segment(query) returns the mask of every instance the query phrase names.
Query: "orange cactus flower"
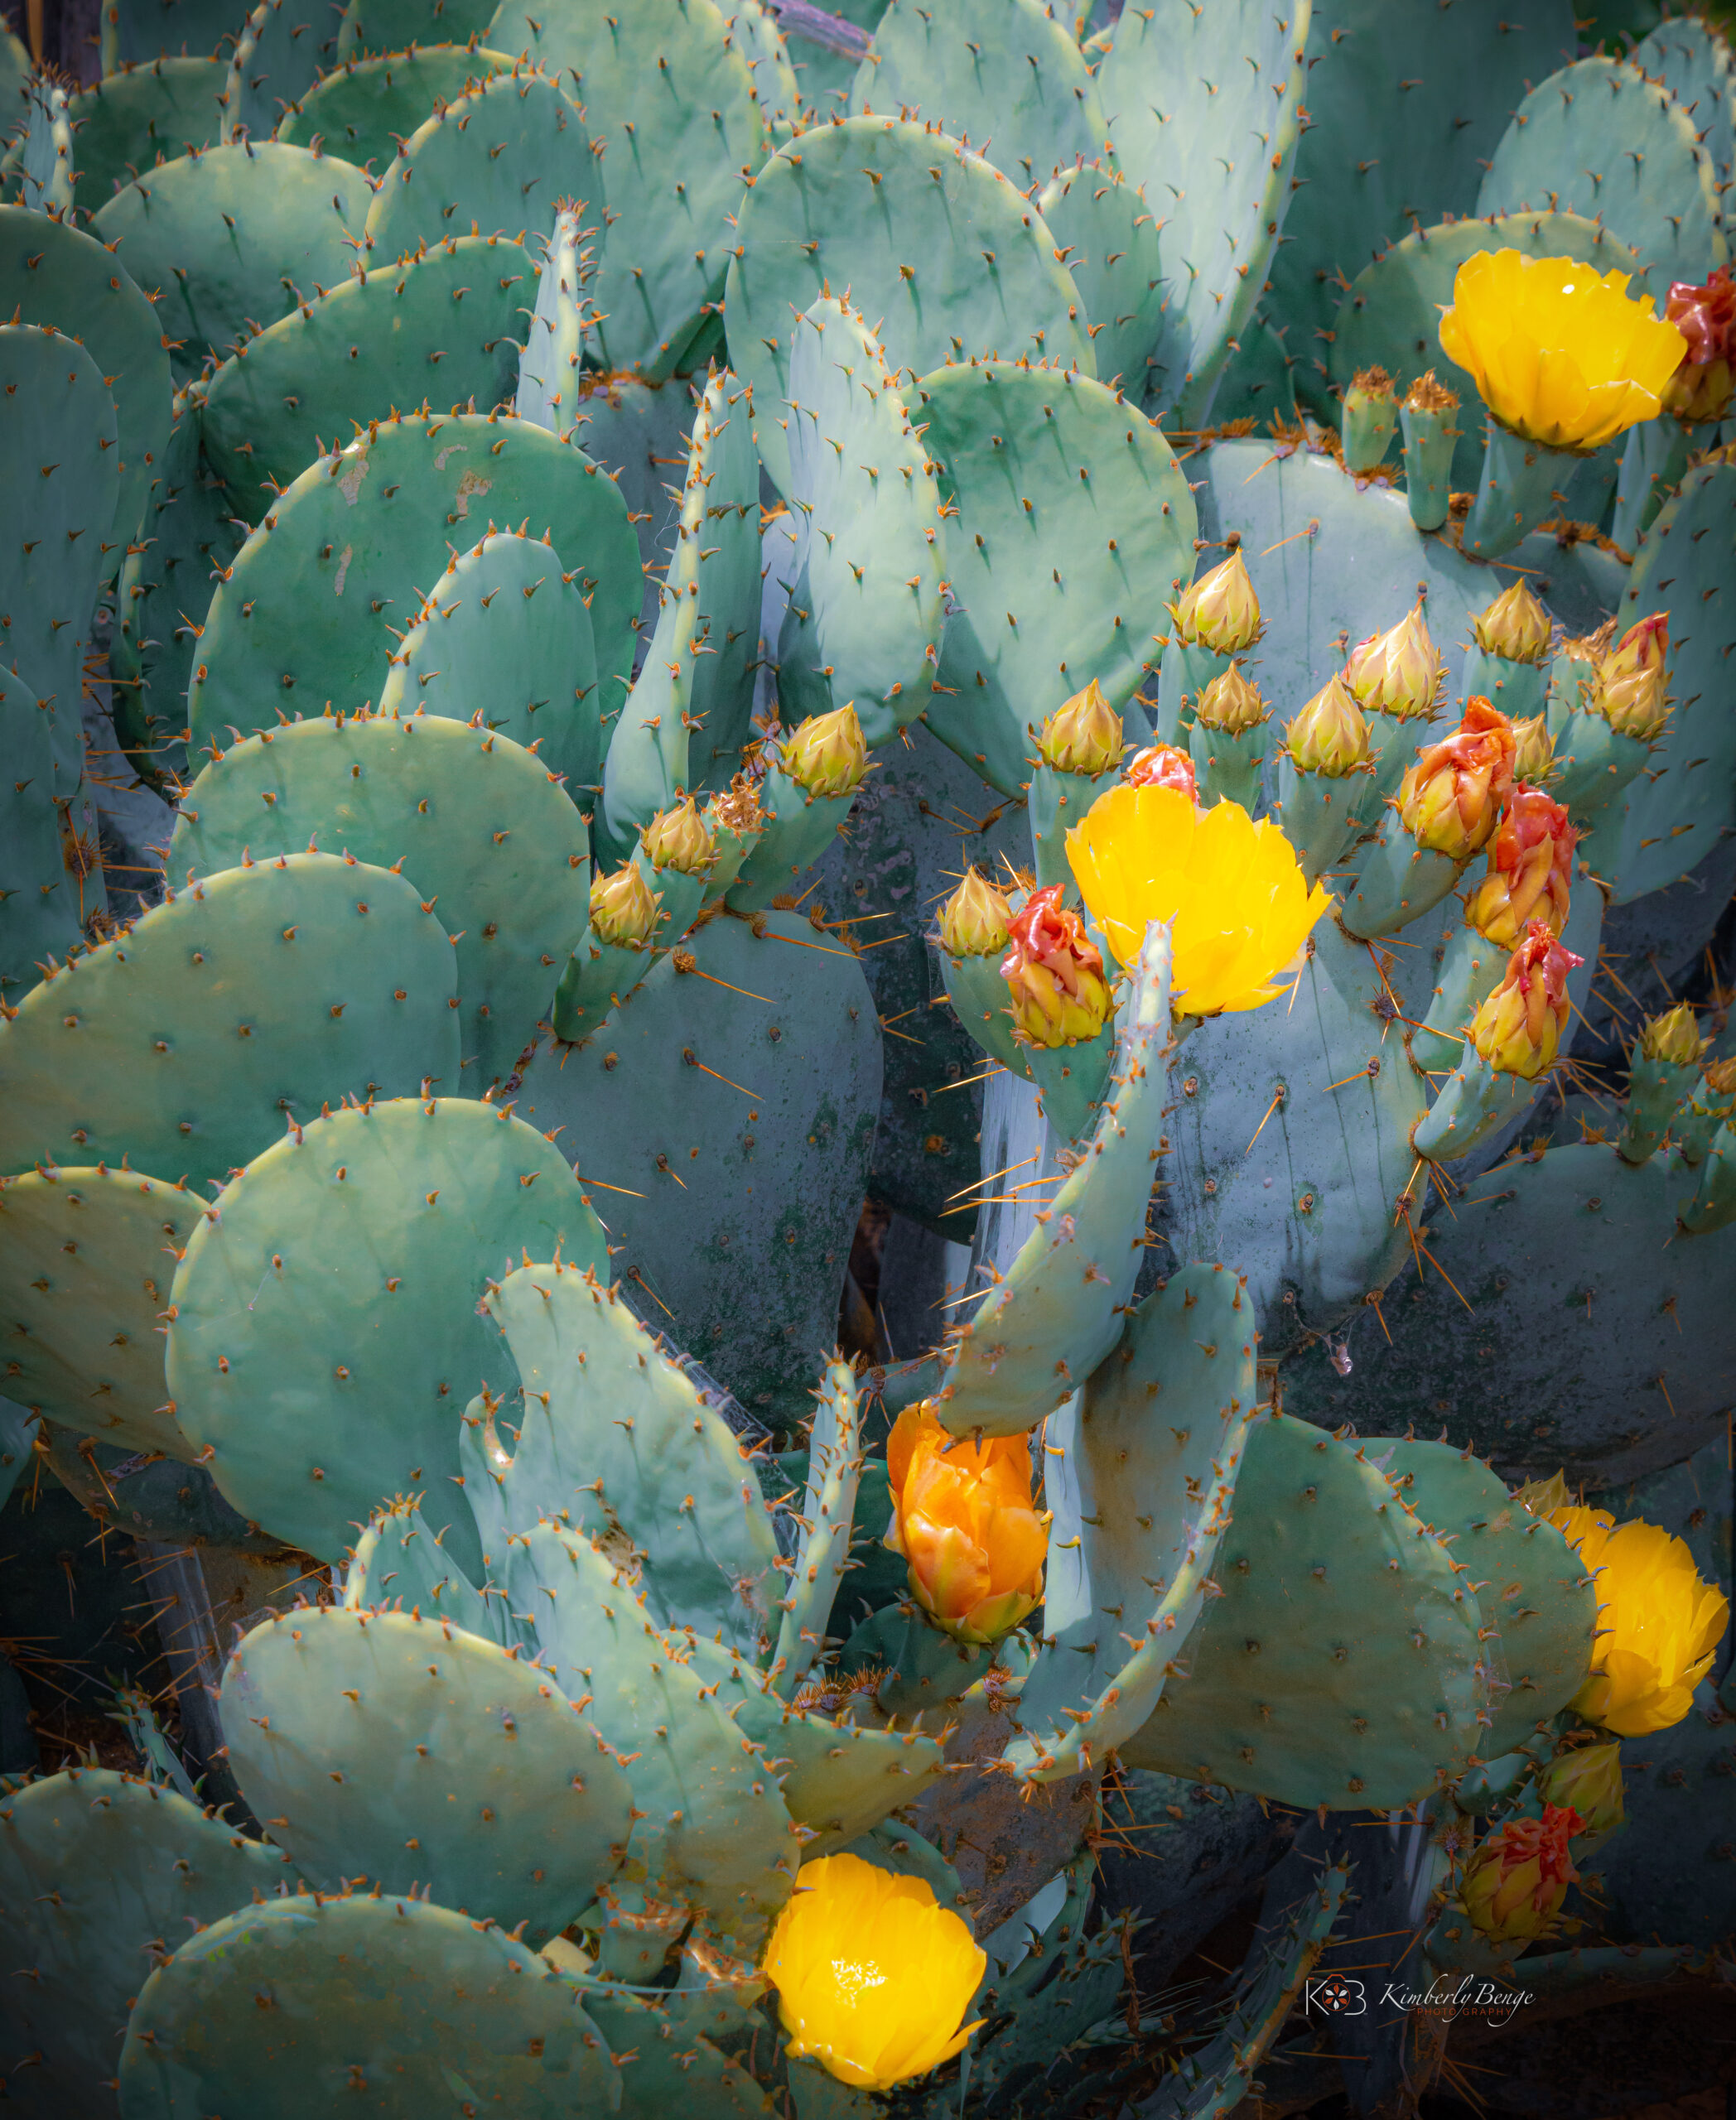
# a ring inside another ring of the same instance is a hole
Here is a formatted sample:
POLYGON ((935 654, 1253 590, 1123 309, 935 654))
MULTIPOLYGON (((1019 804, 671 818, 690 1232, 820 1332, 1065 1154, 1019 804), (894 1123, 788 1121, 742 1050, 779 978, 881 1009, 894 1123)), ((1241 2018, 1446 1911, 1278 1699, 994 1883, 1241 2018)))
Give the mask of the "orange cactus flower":
POLYGON ((1042 1597, 1048 1521, 1034 1507, 1030 1448, 1025 1435, 992 1438, 978 1445, 950 1437, 925 1400, 900 1413, 887 1443, 887 1462, 895 1513, 884 1543, 907 1559, 913 1597, 938 1625, 962 1641, 992 1643, 1016 1626, 1042 1597))

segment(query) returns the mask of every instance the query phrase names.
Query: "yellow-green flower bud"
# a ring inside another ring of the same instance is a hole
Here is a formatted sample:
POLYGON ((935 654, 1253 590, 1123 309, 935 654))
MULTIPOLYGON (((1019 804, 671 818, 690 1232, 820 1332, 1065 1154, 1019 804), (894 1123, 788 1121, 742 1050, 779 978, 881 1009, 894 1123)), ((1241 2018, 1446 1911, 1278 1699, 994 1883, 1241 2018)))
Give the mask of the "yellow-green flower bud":
POLYGON ((1574 1500, 1565 1481, 1564 1471, 1546 1478, 1527 1482, 1512 1491, 1512 1498, 1537 1518, 1547 1517, 1555 1510, 1570 1506, 1574 1500))
POLYGON ((1226 560, 1184 590, 1178 604, 1169 607, 1176 625, 1178 639, 1184 645, 1202 645, 1218 653, 1232 655, 1247 651, 1258 640, 1261 629, 1260 607, 1238 546, 1226 560))
POLYGON ((653 868, 697 876, 706 874, 716 860, 716 849, 713 835, 691 796, 657 813, 642 830, 641 848, 653 868))
POLYGON ((1005 950, 1014 917, 1010 903, 995 884, 972 866, 943 905, 938 917, 939 936, 943 947, 953 957, 997 955, 1005 950))
POLYGON ((867 749, 859 720, 852 702, 828 713, 805 720, 783 744, 779 759, 783 769, 812 796, 841 797, 855 793, 868 769, 867 749))
POLYGON ((1654 742, 1663 730, 1667 715, 1668 614, 1654 614, 1634 624, 1599 663, 1587 701, 1589 710, 1603 716, 1614 732, 1647 743, 1654 742))
POLYGON ((1240 735, 1270 720, 1270 711, 1256 687, 1243 675, 1239 663, 1234 662, 1203 687, 1195 703, 1195 718, 1201 725, 1232 735, 1240 735))
POLYGON ((1052 712, 1042 724, 1036 740, 1040 759, 1055 771, 1092 776, 1115 769, 1120 764, 1126 742, 1121 719, 1110 706, 1095 677, 1084 688, 1052 712))
POLYGON ((1342 673, 1337 673, 1291 720, 1286 730, 1286 747, 1292 762, 1300 771, 1319 773, 1329 778, 1343 778, 1362 768, 1368 759, 1370 746, 1368 725, 1342 673))
POLYGON ((1550 616, 1521 578, 1515 582, 1471 621, 1474 638, 1484 653, 1512 662, 1534 665, 1546 660, 1550 652, 1551 631, 1550 616))
POLYGON ((1623 1784, 1619 1745, 1611 1743, 1577 1749, 1556 1758, 1537 1779, 1538 1795, 1546 1804, 1572 1809, 1580 1821, 1578 1834, 1603 1838, 1623 1824, 1625 1814, 1623 1784))
POLYGON ((1428 631, 1420 601, 1401 622, 1385 633, 1363 641, 1350 653, 1343 675, 1358 705, 1366 711, 1380 711, 1401 720, 1429 716, 1434 712, 1444 673, 1444 665, 1428 631))
POLYGON ((596 941, 623 947, 644 948, 658 920, 658 902, 638 870, 629 861, 607 876, 593 876, 589 895, 591 930, 596 941))
POLYGON ((1638 1055, 1643 1059, 1679 1066, 1692 1065, 1697 1062, 1706 1042, 1700 1036, 1693 1008, 1685 1003, 1645 1023, 1638 1041, 1638 1055))
POLYGON ((1702 1067, 1703 1084, 1700 1096, 1711 1100, 1725 1100, 1736 1096, 1736 1058, 1715 1060, 1702 1067))
POLYGON ((1541 715, 1513 721, 1512 729, 1516 746, 1512 769, 1512 781, 1543 788, 1556 774, 1552 740, 1548 733, 1546 717, 1541 715))

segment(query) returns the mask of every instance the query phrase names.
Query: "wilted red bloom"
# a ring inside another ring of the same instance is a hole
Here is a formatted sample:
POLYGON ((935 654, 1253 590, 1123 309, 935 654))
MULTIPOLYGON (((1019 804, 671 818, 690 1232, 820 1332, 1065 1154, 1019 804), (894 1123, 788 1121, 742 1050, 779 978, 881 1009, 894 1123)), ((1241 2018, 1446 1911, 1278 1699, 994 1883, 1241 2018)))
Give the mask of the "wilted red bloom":
POLYGON ((1533 1081, 1545 1072, 1555 1058, 1571 1005, 1566 991, 1568 975, 1584 960, 1562 947, 1544 921, 1534 918, 1512 956, 1502 982, 1478 1009, 1470 1029, 1474 1048, 1493 1070, 1533 1081))
POLYGON ((1480 695, 1468 699, 1459 730, 1422 750, 1404 778, 1398 801, 1402 819, 1420 844, 1461 863, 1482 849, 1493 835, 1509 795, 1517 742, 1509 718, 1480 695))
POLYGON ((1188 751, 1168 744, 1160 744, 1139 750, 1125 770, 1124 779, 1129 786, 1165 786, 1183 793, 1198 804, 1197 784, 1192 759, 1188 751))
POLYGON ((1529 922, 1541 920, 1559 936, 1567 921, 1574 853, 1578 835, 1566 808, 1536 787, 1517 783, 1489 851, 1489 871, 1468 901, 1468 918, 1478 932, 1497 945, 1511 949, 1529 922))
POLYGON ((1680 282, 1670 287, 1666 314, 1687 341, 1687 349, 1680 365, 1663 392, 1663 404, 1681 420, 1697 422, 1719 420, 1725 415, 1736 388, 1736 283, 1728 266, 1716 269, 1703 287, 1680 282))
POLYGON ((1092 1038, 1101 1030, 1109 1012, 1110 995, 1100 952, 1092 942, 1078 915, 1063 903, 1063 887, 1057 883, 1032 894, 1014 919, 1008 934, 1009 947, 1000 970, 1010 989, 1015 1027, 1033 1044, 1054 1047, 1092 1038))

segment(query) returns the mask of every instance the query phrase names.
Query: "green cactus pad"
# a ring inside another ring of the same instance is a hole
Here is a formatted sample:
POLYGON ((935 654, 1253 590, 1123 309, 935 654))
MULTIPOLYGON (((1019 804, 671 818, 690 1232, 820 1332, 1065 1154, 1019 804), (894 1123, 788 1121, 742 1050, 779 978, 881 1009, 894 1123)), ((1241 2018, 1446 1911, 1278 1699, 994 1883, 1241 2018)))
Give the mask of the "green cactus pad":
POLYGON ((1326 340, 1345 285, 1417 217, 1429 223, 1474 210, 1478 176, 1524 97, 1576 50, 1579 37, 1570 0, 1460 0, 1454 9, 1395 12, 1388 0, 1315 0, 1308 26, 1306 102, 1311 122, 1295 156, 1295 190, 1271 269, 1266 315, 1283 323, 1299 390, 1323 411, 1332 404, 1325 388, 1326 340))
POLYGON ((82 1168, 30 1173, 0 1182, 0 1282, 8 1289, 2 1383, 7 1398, 77 1430, 135 1451, 161 1451, 184 1462, 194 1457, 166 1402, 162 1324, 176 1259, 206 1208, 195 1192, 142 1175, 107 1169, 82 1168))
POLYGON ((471 84, 512 68, 509 57, 473 45, 444 44, 390 52, 383 57, 348 60, 316 83, 285 115, 274 136, 282 142, 311 147, 316 141, 357 166, 378 176, 388 167, 405 143, 440 105, 457 100, 471 84))
POLYGON ((1120 1751, 1127 1764, 1207 1780, 1308 1808, 1386 1809, 1401 1807, 1455 1776, 1479 1743, 1478 1710, 1487 1695, 1478 1682, 1479 1607, 1465 1572, 1362 1452, 1287 1415, 1261 1415, 1250 1427, 1237 1487, 1235 1521, 1221 1547, 1215 1574, 1222 1590, 1181 1653, 1150 1722, 1120 1751))
POLYGON ((1736 71, 1725 27, 1693 15, 1669 18, 1638 42, 1628 56, 1648 78, 1666 88, 1689 113, 1712 164, 1714 176, 1722 188, 1736 169, 1736 71))
POLYGON ((296 1880, 283 1854, 244 1837, 170 1790, 105 1769, 78 1768, 37 1781, 0 1800, 0 1908, 6 1918, 10 1956, 36 1975, 8 1981, 0 2022, 7 2095, 22 2095, 25 2113, 48 2116, 112 2109, 116 2035, 156 1952, 161 1955, 243 1903, 296 1880))
POLYGON ((396 628, 407 627, 456 548, 469 549, 493 521, 547 537, 588 593, 603 690, 623 697, 634 642, 629 622, 640 605, 639 554, 619 492, 585 454, 524 421, 462 415, 408 417, 380 422, 341 452, 307 468, 268 510, 213 600, 188 699, 195 742, 203 746, 234 726, 246 734, 291 714, 356 710, 379 698, 396 628))
POLYGON ((224 95, 225 141, 272 138, 284 115, 315 85, 331 55, 332 39, 321 37, 314 25, 314 11, 301 0, 260 0, 236 32, 224 95))
POLYGON ((1736 1385, 1736 1337, 1724 1294, 1735 1250, 1727 1234, 1688 1239, 1675 1234, 1677 1208, 1693 1192, 1694 1174, 1661 1156, 1631 1167, 1610 1147, 1587 1143, 1502 1164, 1477 1178, 1424 1233, 1430 1255, 1401 1274, 1382 1308, 1392 1346, 1375 1329, 1359 1332, 1352 1375, 1340 1378, 1314 1350, 1285 1367, 1285 1403, 1305 1418, 1377 1431, 1409 1424, 1469 1447, 1512 1475, 1548 1477, 1565 1466, 1572 1485, 1614 1486, 1675 1462, 1717 1433, 1736 1385), (1473 1398, 1460 1385, 1468 1343, 1480 1385, 1473 1398))
POLYGON ((1479 1585, 1478 1593, 1483 1627, 1497 1630, 1500 1653, 1491 1674, 1492 1722, 1478 1749, 1488 1759, 1499 1756, 1534 1735, 1538 1724, 1557 1714, 1579 1689, 1589 1667, 1598 1607, 1594 1585, 1560 1530, 1517 1502, 1491 1470, 1468 1452, 1408 1438, 1367 1445, 1372 1458, 1479 1585))
POLYGON ((755 2077, 736 2060, 682 2023, 660 1995, 655 2001, 626 1986, 585 1985, 581 1998, 605 2037, 620 2053, 620 2120, 665 2120, 673 2111, 687 2111, 706 2120, 757 2120, 777 2110, 755 2077))
POLYGON ((926 123, 987 155, 1023 190, 1047 182, 1059 167, 1100 157, 1107 145, 1109 128, 1088 67, 1072 36, 1039 0, 955 0, 942 17, 905 0, 894 0, 880 21, 851 93, 849 114, 895 114, 914 123, 926 123))
POLYGON ((1640 257, 1660 288, 1678 280, 1699 284, 1728 257, 1712 164, 1698 139, 1695 123, 1671 94, 1629 63, 1600 56, 1579 60, 1540 82, 1518 106, 1481 182, 1476 206, 1479 216, 1554 207, 1597 219, 1640 257))
MULTIPOLYGON (((822 298, 798 320, 788 357, 788 419, 780 428, 798 531, 792 590, 778 649, 780 713, 788 724, 853 702, 868 746, 878 747, 927 706, 943 629, 940 492, 923 443, 915 434, 880 341, 856 310, 822 298)), ((762 444, 767 427, 766 407, 759 418, 762 444)))
POLYGON ((102 61, 105 74, 118 66, 140 63, 169 55, 210 52, 234 34, 238 11, 228 0, 134 0, 133 4, 104 19, 102 61))
POLYGON ((625 1857, 631 1826, 629 1779, 602 1737, 542 1672, 488 1639, 458 1630, 441 1613, 304 1608, 271 1618, 238 1643, 224 1675, 219 1705, 233 1770, 250 1806, 315 1888, 334 1891, 359 1877, 393 1892, 416 1891, 510 1930, 523 1921, 535 1944, 568 1925, 625 1857))
POLYGON ((1147 395, 1181 409, 1187 425, 1203 424, 1219 377, 1242 331, 1250 325, 1273 258, 1290 194, 1290 171, 1301 130, 1309 11, 1301 1, 1282 14, 1257 0, 1240 0, 1197 9, 1184 0, 1157 0, 1157 5, 1126 10, 1115 26, 1109 52, 1097 70, 1097 83, 1120 163, 1159 218, 1168 295, 1165 330, 1147 395))
POLYGON ((39 706, 35 689, 0 667, 0 752, 6 759, 5 777, 0 779, 0 994, 35 984, 48 959, 64 957, 82 938, 82 920, 88 908, 81 904, 79 877, 67 868, 62 817, 55 799, 59 786, 53 716, 39 706))
POLYGON ((1266 1353, 1282 1352, 1305 1331, 1328 1330, 1389 1281, 1410 1250, 1399 1200, 1416 1166, 1410 1135, 1428 1106, 1428 1086, 1410 1063, 1395 1010, 1393 953, 1351 939, 1329 921, 1314 930, 1312 951, 1293 999, 1203 1024, 1192 1034, 1174 1063, 1182 1089, 1165 1123, 1172 1152, 1166 1162, 1165 1231, 1181 1257, 1213 1257, 1247 1273, 1266 1353))
POLYGON ((708 1932, 757 1958, 766 1925, 788 1897, 797 1866, 797 1841, 769 1759, 736 1727, 697 1663, 687 1660, 679 1636, 672 1641, 657 1631, 635 1587, 600 1549, 578 1534, 544 1520, 509 1541, 500 1571, 514 1610, 535 1612, 540 1660, 620 1753, 634 1790, 634 1839, 623 1878, 652 1897, 692 1901, 708 1932))
POLYGON ((999 171, 943 136, 891 119, 861 117, 822 128, 781 148, 758 174, 740 213, 726 300, 733 364, 755 389, 760 455, 779 490, 790 492, 789 446, 784 423, 790 388, 791 320, 836 286, 869 318, 902 387, 943 364, 976 355, 1041 359, 1095 376, 1096 368, 1072 279, 1054 258, 1050 233, 999 171))
POLYGON ((946 1380, 936 1403, 939 1418, 952 1435, 1020 1433, 1031 1429, 1077 1388, 1115 1345, 1140 1266, 1167 1081, 1171 952, 1168 928, 1154 923, 1147 932, 1119 1018, 1114 1069, 1100 1115, 1074 1170, 1047 1200, 1039 1223, 1009 1269, 967 1320, 951 1328, 945 1349, 946 1380))
POLYGON ((767 149, 750 69, 712 0, 642 0, 611 15, 573 0, 547 7, 537 0, 502 0, 484 41, 546 68, 583 105, 600 159, 593 175, 574 181, 596 224, 598 340, 605 369, 636 370, 649 383, 669 374, 707 305, 717 301, 735 234, 731 224, 767 149))
POLYGON ((539 538, 494 532, 448 565, 405 637, 382 691, 381 717, 422 712, 467 723, 480 713, 485 725, 527 749, 534 744, 541 763, 563 781, 573 802, 587 812, 600 775, 601 750, 594 641, 590 614, 576 581, 564 574, 559 555, 539 538))
POLYGON ((1473 378, 1446 356, 1439 339, 1439 313, 1452 302, 1454 278, 1460 266, 1479 252, 1512 249, 1528 258, 1573 258, 1602 272, 1618 271, 1634 276, 1634 296, 1644 295, 1648 282, 1641 258, 1608 229, 1579 213, 1545 210, 1459 219, 1413 231, 1391 244, 1358 272, 1338 308, 1329 356, 1329 378, 1342 391, 1360 369, 1380 366, 1390 373, 1401 399, 1417 377, 1430 370, 1459 398, 1451 475, 1454 489, 1474 493, 1483 469, 1485 416, 1473 378))
POLYGON ((203 450, 203 387, 192 385, 176 398, 175 422, 151 495, 150 511, 122 566, 117 594, 118 622, 109 647, 116 735, 130 762, 150 785, 168 789, 188 774, 186 689, 215 581, 233 562, 248 532, 221 481, 211 469, 203 450))
POLYGON ((1685 1720, 1623 1747, 1625 1826, 1582 1865, 1584 1885, 1595 1893, 1599 1930, 1627 1946, 1623 1956, 1662 1933, 1705 1949, 1716 1949, 1736 1920, 1729 1862, 1723 1850, 1736 1839, 1736 1740, 1729 1707, 1731 1689, 1727 1678, 1721 1695, 1705 1683, 1685 1720))
POLYGON ((1150 357, 1163 333, 1165 299, 1157 221, 1141 191, 1124 171, 1099 161, 1060 171, 1038 195, 1039 209, 1067 259, 1083 306, 1099 377, 1138 402, 1145 389, 1150 357))
POLYGON ((1192 578, 1196 525, 1194 498, 1165 437, 1129 401, 1085 378, 999 363, 943 369, 921 379, 919 409, 950 513, 944 528, 946 566, 954 603, 928 719, 930 728, 1003 794, 1016 794, 1030 778, 1034 732, 1049 712, 1095 678, 1118 711, 1148 680, 1157 662, 1152 624, 1174 583, 1192 578))
POLYGON ((851 1237, 861 1208, 880 1095, 880 1032, 860 966, 836 937, 787 912, 768 912, 750 924, 728 916, 711 920, 657 966, 634 994, 579 1051, 540 1054, 527 1074, 523 1111, 541 1126, 566 1128, 559 1141, 596 1195, 615 1241, 624 1291, 638 1309, 705 1364, 759 1418, 805 1417, 817 1362, 832 1346, 851 1237))
POLYGON ((481 0, 349 0, 338 33, 335 56, 340 65, 370 55, 398 54, 416 46, 478 44, 492 9, 481 0))
POLYGON ((250 521, 326 449, 342 446, 372 420, 431 402, 487 412, 511 398, 533 279, 527 254, 516 242, 466 237, 436 243, 427 255, 379 265, 310 299, 238 349, 211 378, 205 419, 205 445, 211 460, 250 521))
POLYGON ((480 1559, 474 1530, 449 1489, 458 1468, 459 1412, 477 1378, 511 1380, 497 1333, 475 1310, 487 1280, 523 1252, 551 1256, 562 1247, 581 1265, 606 1270, 603 1236, 559 1154, 534 1130, 492 1106, 451 1097, 347 1108, 285 1138, 253 1162, 219 1195, 219 1216, 195 1231, 176 1275, 166 1372, 185 1433, 212 1453, 211 1471, 224 1494, 244 1515, 325 1559, 340 1554, 387 1496, 421 1492, 456 1564, 475 1576, 480 1559))
POLYGON ((663 1627, 687 1626, 758 1655, 769 1637, 778 1546, 758 1482, 726 1424, 639 1323, 624 1302, 579 1267, 528 1265, 490 1289, 485 1306, 504 1335, 525 1395, 519 1434, 499 1491, 506 1521, 514 1531, 528 1530, 540 1516, 557 1514, 586 1536, 628 1544, 643 1556, 644 1592, 652 1618, 663 1627))
POLYGON ((1062 1496, 1050 1472, 1047 1494, 1070 1539, 1050 1538, 1041 1648, 1021 1693, 1016 1717, 1024 1737, 1008 1754, 1031 1780, 1053 1780, 1074 1773, 1140 1730, 1165 1690, 1166 1670, 1205 1608, 1219 1543, 1227 1530, 1256 1393, 1253 1308, 1236 1275, 1219 1267, 1187 1265, 1131 1313, 1121 1339, 1087 1382, 1067 1467, 1078 1491, 1062 1496))
POLYGON ((773 125, 794 125, 802 96, 787 46, 779 28, 775 13, 760 0, 720 0, 720 7, 734 48, 749 68, 769 143, 773 125))
POLYGON ((184 1943, 141 1989, 120 2064, 122 2112, 131 2120, 176 2120, 187 2111, 246 2111, 253 2120, 297 2120, 313 2106, 339 2108, 360 2089, 380 2110, 434 2112, 471 2103, 537 2120, 613 2109, 617 2081, 609 2049, 573 1984, 524 1944, 482 1922, 421 1900, 356 1896, 306 1896, 243 1908, 184 1943))
POLYGON ((347 277, 369 201, 370 185, 361 171, 334 157, 265 141, 219 147, 146 171, 99 209, 91 225, 140 286, 157 295, 157 317, 179 378, 196 375, 209 354, 223 359, 237 343, 347 277))
POLYGON ((119 553, 142 520, 171 422, 170 367, 162 327, 147 297, 102 243, 65 222, 17 206, 0 205, 0 319, 57 328, 80 340, 113 398, 120 460, 120 484, 110 527, 94 523, 91 534, 112 547, 105 573, 118 564, 119 553))
POLYGON ((132 928, 79 957, 27 995, 0 1031, 0 1170, 123 1162, 176 1179, 221 1179, 321 1106, 351 1093, 402 1094, 428 1077, 457 1078, 455 956, 444 928, 406 879, 332 854, 303 854, 221 872, 144 913, 132 928))
POLYGON ((594 190, 594 161, 581 112, 562 94, 553 77, 531 66, 514 66, 510 72, 494 75, 425 120, 385 171, 366 216, 365 255, 386 263, 453 235, 498 235, 521 242, 551 223, 557 200, 575 190, 594 190))
POLYGON ((421 1614, 505 1648, 525 1645, 528 1631, 509 1616, 503 1598, 489 1599, 445 1553, 441 1537, 416 1506, 401 1501, 374 1518, 359 1538, 344 1577, 343 1609, 354 1613, 385 1610, 421 1614))
POLYGON ((462 1075, 438 1083, 444 1091, 480 1091, 507 1076, 532 1038, 587 919, 587 840, 584 819, 547 766, 504 735, 433 715, 303 721, 244 741, 209 764, 187 792, 167 855, 170 876, 208 874, 238 863, 250 846, 262 857, 313 842, 383 868, 398 866, 456 939, 462 1075))
POLYGON ((792 1698, 824 1647, 827 1624, 849 1560, 857 1486, 862 1467, 860 1410, 853 1371, 847 1362, 836 1359, 823 1372, 809 1439, 809 1467, 806 1491, 797 1517, 801 1528, 772 1662, 774 1680, 784 1698, 792 1698))
POLYGON ((1644 772, 1629 785, 1614 876, 1614 903, 1622 904, 1673 884, 1702 861, 1735 826, 1736 725, 1721 707, 1736 632, 1736 613, 1726 590, 1736 543, 1736 463, 1708 463, 1690 470, 1643 537, 1618 611, 1618 630, 1657 610, 1671 613, 1670 692, 1675 705, 1671 720, 1644 772))
POLYGON ((596 319, 587 290, 592 274, 591 231, 581 225, 586 209, 581 201, 558 206, 550 230, 542 235, 534 309, 530 312, 514 406, 515 413, 567 438, 572 431, 586 349, 586 338, 596 319))
POLYGON ((229 66, 222 57, 162 58, 107 76, 70 100, 69 116, 74 128, 77 205, 84 213, 94 213, 136 173, 188 152, 216 145, 224 114, 219 101, 226 84, 229 66))
MULTIPOLYGON (((109 537, 120 488, 116 409, 96 360, 73 338, 46 326, 0 325, 0 388, 9 410, 0 435, 0 481, 15 497, 28 496, 27 514, 17 526, 31 535, 6 537, 0 562, 0 657, 14 674, 7 691, 26 692, 48 728, 52 771, 40 793, 67 802, 76 796, 83 774, 82 674, 99 585, 116 565, 109 537)), ((90 906, 101 904, 99 878, 92 876, 90 906)))

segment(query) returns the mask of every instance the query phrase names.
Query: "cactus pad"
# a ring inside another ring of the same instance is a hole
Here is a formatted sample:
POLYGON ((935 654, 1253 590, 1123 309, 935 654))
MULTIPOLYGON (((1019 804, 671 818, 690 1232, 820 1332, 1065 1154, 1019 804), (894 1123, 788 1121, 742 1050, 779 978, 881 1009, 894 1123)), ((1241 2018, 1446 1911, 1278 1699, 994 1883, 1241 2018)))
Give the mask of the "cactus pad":
POLYGON ((158 57, 148 64, 104 78, 70 99, 68 114, 74 128, 77 204, 82 213, 93 214, 138 171, 188 152, 216 145, 224 113, 220 102, 227 80, 228 64, 219 57, 158 57))
POLYGON ((274 135, 281 142, 311 147, 317 141, 356 166, 380 176, 437 106, 457 100, 472 83, 511 69, 511 60, 501 54, 466 44, 443 44, 347 60, 317 81, 284 116, 274 135))

